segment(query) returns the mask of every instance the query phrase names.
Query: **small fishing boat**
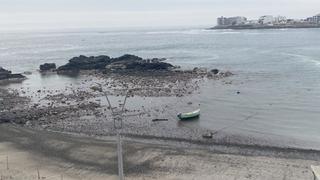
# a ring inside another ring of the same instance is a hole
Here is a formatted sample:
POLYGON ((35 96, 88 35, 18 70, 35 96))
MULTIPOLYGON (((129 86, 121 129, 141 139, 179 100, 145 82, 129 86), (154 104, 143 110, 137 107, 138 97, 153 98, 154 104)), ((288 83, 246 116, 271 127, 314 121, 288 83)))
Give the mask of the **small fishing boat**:
POLYGON ((195 118, 200 116, 200 109, 199 109, 197 110, 196 110, 192 112, 184 113, 180 113, 177 115, 180 120, 185 120, 195 118))

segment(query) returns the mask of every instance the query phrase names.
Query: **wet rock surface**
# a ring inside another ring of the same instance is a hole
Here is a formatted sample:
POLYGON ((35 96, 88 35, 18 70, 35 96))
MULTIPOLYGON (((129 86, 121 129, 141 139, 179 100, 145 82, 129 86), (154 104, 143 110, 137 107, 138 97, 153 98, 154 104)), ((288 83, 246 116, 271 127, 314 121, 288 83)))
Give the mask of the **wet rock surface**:
POLYGON ((41 72, 51 71, 55 71, 56 69, 56 64, 54 63, 47 63, 40 65, 40 67, 39 68, 41 72))
POLYGON ((144 59, 140 57, 133 55, 128 54, 115 58, 111 58, 108 56, 91 56, 89 57, 81 55, 82 56, 71 58, 67 64, 59 67, 58 70, 59 72, 68 71, 91 70, 98 70, 117 71, 140 70, 147 70, 151 71, 164 70, 168 70, 174 66, 168 63, 162 62, 166 59, 160 59, 156 58, 152 59, 144 59))
POLYGON ((166 60, 164 59, 160 59, 156 58, 150 59, 143 59, 137 56, 127 54, 117 58, 112 59, 112 62, 108 65, 106 67, 107 71, 114 71, 118 72, 125 71, 125 72, 132 71, 150 71, 169 70, 173 68, 174 68, 174 66, 168 63, 162 62, 166 60))
POLYGON ((95 56, 97 57, 92 56, 88 57, 83 55, 78 56, 80 57, 75 57, 69 60, 69 62, 65 65, 59 67, 58 70, 59 71, 61 72, 66 71, 71 71, 88 70, 101 69, 105 69, 106 65, 110 63, 111 61, 110 57, 108 56, 95 56))
POLYGON ((0 67, 0 75, 4 75, 11 74, 11 71, 7 70, 2 67, 0 67))
POLYGON ((17 79, 22 79, 27 78, 21 74, 12 74, 12 72, 1 67, 0 68, 0 80, 4 80, 17 79))

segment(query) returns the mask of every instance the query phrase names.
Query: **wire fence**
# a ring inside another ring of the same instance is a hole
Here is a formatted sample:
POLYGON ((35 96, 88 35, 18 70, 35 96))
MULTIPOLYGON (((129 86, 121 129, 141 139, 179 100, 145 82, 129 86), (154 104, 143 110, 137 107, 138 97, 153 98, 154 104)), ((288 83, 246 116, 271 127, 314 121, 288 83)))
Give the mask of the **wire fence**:
POLYGON ((57 174, 53 175, 49 175, 48 173, 42 173, 42 171, 41 167, 42 167, 41 163, 37 163, 33 162, 32 164, 29 164, 21 162, 21 160, 26 157, 20 157, 27 152, 10 152, 10 156, 9 154, 0 154, 0 180, 13 180, 11 179, 18 180, 44 180, 42 179, 51 180, 63 180, 65 176, 64 173, 57 174))

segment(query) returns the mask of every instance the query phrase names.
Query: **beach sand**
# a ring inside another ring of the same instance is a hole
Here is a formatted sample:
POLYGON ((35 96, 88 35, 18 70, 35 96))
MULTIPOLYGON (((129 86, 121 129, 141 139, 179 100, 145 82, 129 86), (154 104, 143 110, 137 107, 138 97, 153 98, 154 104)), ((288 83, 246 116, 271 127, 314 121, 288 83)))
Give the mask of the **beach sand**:
MULTIPOLYGON (((116 145, 113 137, 107 137, 98 139, 86 136, 67 134, 45 131, 39 131, 3 123, 0 127, 0 173, 2 180, 7 180, 11 179, 20 180, 38 179, 38 171, 40 175, 40 179, 48 179, 57 180, 64 179, 69 180, 82 179, 84 180, 117 179, 117 166, 116 145), (7 167, 7 156, 8 158, 8 170, 7 167)), ((319 161, 264 156, 248 156, 233 154, 226 154, 213 152, 202 148, 196 148, 192 146, 176 146, 148 141, 136 141, 125 138, 123 143, 124 157, 124 171, 126 179, 140 180, 147 179, 153 179, 176 180, 181 179, 240 180, 250 179, 259 180, 310 180, 314 178, 310 169, 310 165, 320 165, 319 161)))

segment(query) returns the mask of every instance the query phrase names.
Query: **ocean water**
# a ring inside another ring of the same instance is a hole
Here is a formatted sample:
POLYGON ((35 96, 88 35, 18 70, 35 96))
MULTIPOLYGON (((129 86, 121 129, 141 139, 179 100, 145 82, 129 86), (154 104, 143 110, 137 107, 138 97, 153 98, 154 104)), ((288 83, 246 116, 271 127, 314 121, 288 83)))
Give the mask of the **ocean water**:
MULTIPOLYGON (((291 145, 307 148, 320 149, 320 29, 294 29, 272 30, 206 30, 198 28, 188 29, 138 30, 119 31, 100 30, 88 30, 28 32, 1 32, 0 37, 0 65, 15 72, 31 71, 36 72, 40 64, 47 62, 54 62, 58 65, 65 64, 68 59, 81 54, 86 55, 108 55, 115 57, 128 53, 147 58, 157 57, 162 58, 167 58, 169 62, 184 68, 200 67, 215 68, 232 71, 236 75, 223 81, 210 82, 204 86, 196 99, 201 105, 202 114, 200 120, 187 125, 193 127, 202 127, 217 130, 227 127, 224 131, 268 139, 281 140, 284 146, 291 145), (240 94, 235 93, 240 90, 240 94)), ((76 81, 75 79, 59 77, 49 78, 43 78, 34 73, 28 83, 35 86, 52 85, 61 85, 76 81)))

